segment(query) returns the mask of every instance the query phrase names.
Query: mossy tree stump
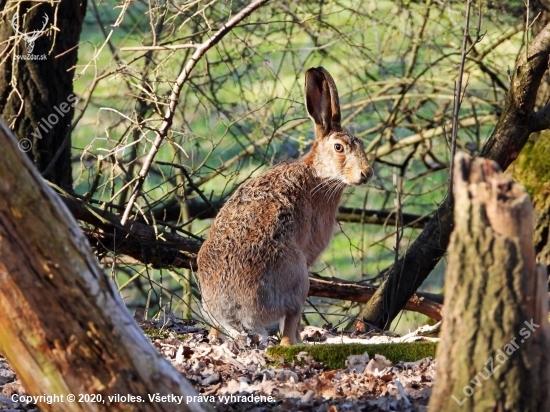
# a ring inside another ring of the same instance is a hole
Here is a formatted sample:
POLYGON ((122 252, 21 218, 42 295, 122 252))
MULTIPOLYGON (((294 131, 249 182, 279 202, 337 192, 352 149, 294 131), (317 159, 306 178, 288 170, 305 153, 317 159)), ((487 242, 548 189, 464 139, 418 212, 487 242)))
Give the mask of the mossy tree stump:
POLYGON ((429 411, 550 411, 549 394, 550 370, 548 366, 549 346, 548 306, 543 274, 537 273, 533 243, 533 207, 523 187, 502 174, 496 163, 485 159, 470 160, 464 156, 457 156, 454 173, 455 225, 450 244, 441 342, 438 346, 436 380, 429 411))

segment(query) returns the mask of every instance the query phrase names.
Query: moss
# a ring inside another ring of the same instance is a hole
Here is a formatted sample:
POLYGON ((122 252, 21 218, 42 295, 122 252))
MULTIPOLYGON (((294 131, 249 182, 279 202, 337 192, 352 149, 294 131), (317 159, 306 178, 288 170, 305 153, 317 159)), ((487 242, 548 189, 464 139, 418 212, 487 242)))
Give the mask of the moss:
POLYGON ((533 238, 535 245, 538 261, 546 265, 550 263, 550 245, 548 241, 548 232, 550 225, 550 163, 548 159, 550 155, 550 131, 544 131, 531 137, 517 158, 508 170, 516 181, 524 185, 528 193, 531 197, 535 211, 535 229, 533 238))
POLYGON ((316 345, 312 346, 308 345, 297 345, 288 347, 276 346, 268 348, 267 355, 275 359, 282 357, 287 363, 297 362, 296 355, 300 352, 306 352, 312 356, 316 361, 321 362, 330 369, 337 369, 344 368, 346 359, 351 355, 363 354, 367 352, 371 358, 376 354, 382 355, 394 363, 401 361, 409 362, 418 360, 429 356, 434 357, 436 352, 437 343, 433 342, 413 342, 409 343, 367 344, 336 344, 316 345))
POLYGON ((550 155, 550 137, 548 132, 543 132, 535 138, 531 138, 526 144, 517 158, 509 169, 514 179, 524 185, 535 204, 540 203, 544 203, 550 191, 549 183, 550 181, 550 163, 548 159, 550 155))

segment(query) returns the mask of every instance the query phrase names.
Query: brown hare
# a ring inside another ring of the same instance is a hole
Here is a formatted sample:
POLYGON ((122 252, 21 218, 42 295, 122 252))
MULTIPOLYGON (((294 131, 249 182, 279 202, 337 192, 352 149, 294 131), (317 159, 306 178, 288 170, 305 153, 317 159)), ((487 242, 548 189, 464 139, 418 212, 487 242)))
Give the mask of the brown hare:
POLYGON ((202 305, 207 319, 218 329, 235 338, 245 331, 267 336, 266 327, 280 322, 282 334, 281 345, 291 345, 300 341, 300 321, 302 308, 309 290, 308 267, 312 265, 328 244, 333 233, 339 201, 345 186, 365 184, 371 179, 373 174, 360 140, 344 131, 341 126, 339 100, 336 86, 330 74, 322 67, 308 69, 305 78, 305 101, 308 112, 315 125, 315 140, 310 152, 297 162, 280 164, 241 185, 219 212, 198 255, 198 275, 202 296, 202 305))

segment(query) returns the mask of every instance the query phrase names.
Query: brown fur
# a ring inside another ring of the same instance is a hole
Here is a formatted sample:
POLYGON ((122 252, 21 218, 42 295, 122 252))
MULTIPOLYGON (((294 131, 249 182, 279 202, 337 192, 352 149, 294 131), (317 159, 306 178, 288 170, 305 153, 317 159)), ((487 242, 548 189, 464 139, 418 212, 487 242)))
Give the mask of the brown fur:
POLYGON ((201 290, 203 308, 208 320, 217 328, 234 337, 245 331, 266 334, 266 327, 280 321, 282 330, 282 344, 290 345, 300 341, 299 330, 301 312, 309 289, 308 270, 328 244, 331 238, 339 202, 344 188, 348 185, 358 185, 368 182, 372 176, 372 171, 364 153, 361 142, 341 129, 338 95, 334 82, 327 71, 320 67, 310 69, 306 74, 306 106, 315 125, 316 139, 310 152, 297 162, 280 164, 240 186, 220 211, 198 256, 198 274, 201 290))

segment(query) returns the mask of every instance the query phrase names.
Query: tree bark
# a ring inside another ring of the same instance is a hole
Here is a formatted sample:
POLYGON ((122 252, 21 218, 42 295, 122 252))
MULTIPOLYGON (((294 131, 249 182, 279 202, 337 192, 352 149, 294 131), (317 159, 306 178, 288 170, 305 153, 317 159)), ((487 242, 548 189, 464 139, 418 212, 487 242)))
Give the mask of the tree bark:
POLYGON ((129 411, 136 410, 163 411, 176 410, 201 411, 206 409, 199 403, 161 403, 149 401, 148 394, 192 396, 196 394, 192 386, 161 356, 144 335, 125 307, 118 293, 99 266, 84 235, 63 203, 46 184, 30 162, 17 148, 17 142, 5 125, 0 122, 0 145, 3 155, 0 164, 0 337, 0 351, 8 360, 31 395, 62 395, 66 401, 52 404, 39 403, 43 411, 129 411), (104 402, 69 403, 66 398, 70 394, 99 394, 104 402), (108 395, 140 395, 142 402, 127 402, 109 401, 108 395))
POLYGON ((0 115, 19 139, 21 150, 27 152, 37 168, 43 174, 52 163, 45 177, 65 189, 72 187, 70 128, 74 112, 73 75, 77 57, 79 39, 86 8, 86 0, 62 0, 53 6, 51 2, 41 2, 0 0, 0 15, 2 23, 0 27, 0 43, 7 45, 5 50, 6 56, 0 65, 0 115), (26 34, 42 29, 42 35, 36 39, 31 54, 27 50, 29 43, 24 36, 15 33, 12 20, 16 12, 19 16, 15 21, 19 32, 26 34), (34 55, 37 59, 23 60, 34 55), (56 30, 52 29, 55 24, 56 30))
MULTIPOLYGON (((527 141, 531 133, 550 128, 550 104, 535 113, 535 104, 542 77, 547 69, 550 52, 550 25, 546 25, 536 38, 529 45, 527 52, 522 54, 515 71, 507 96, 504 109, 494 130, 481 152, 481 156, 495 161, 504 170, 514 161, 527 141)), ((385 271, 386 279, 373 297, 361 311, 359 317, 363 322, 358 325, 372 325, 378 328, 388 328, 405 304, 426 278, 446 251, 453 227, 452 219, 453 197, 447 196, 417 239, 395 265, 385 271)))
POLYGON ((537 259, 537 262, 546 266, 548 272, 550 268, 550 165, 547 158, 550 154, 550 132, 545 132, 539 133, 531 138, 510 171, 514 179, 525 186, 532 199, 535 211, 535 220, 534 241, 537 259))
POLYGON ((437 357, 436 380, 429 407, 429 411, 550 411, 550 371, 548 364, 550 349, 550 331, 547 318, 548 302, 543 276, 537 272, 532 237, 534 220, 533 207, 524 189, 502 173, 496 163, 485 159, 470 160, 465 156, 458 156, 455 165, 454 181, 455 213, 455 226, 449 248, 449 262, 447 272, 444 317, 437 357))
MULTIPOLYGON (((534 133, 530 136, 529 140, 510 170, 514 179, 525 187, 532 199, 535 211, 535 229, 534 238, 537 262, 546 266, 550 272, 550 168, 548 157, 550 153, 549 131, 543 131, 539 133, 534 133)), ((550 20, 550 0, 540 0, 530 3, 531 10, 530 19, 537 17, 532 24, 534 33, 538 32, 542 26, 547 24, 550 20)), ((537 97, 536 106, 542 109, 550 99, 550 74, 547 70, 542 80, 537 97)))

